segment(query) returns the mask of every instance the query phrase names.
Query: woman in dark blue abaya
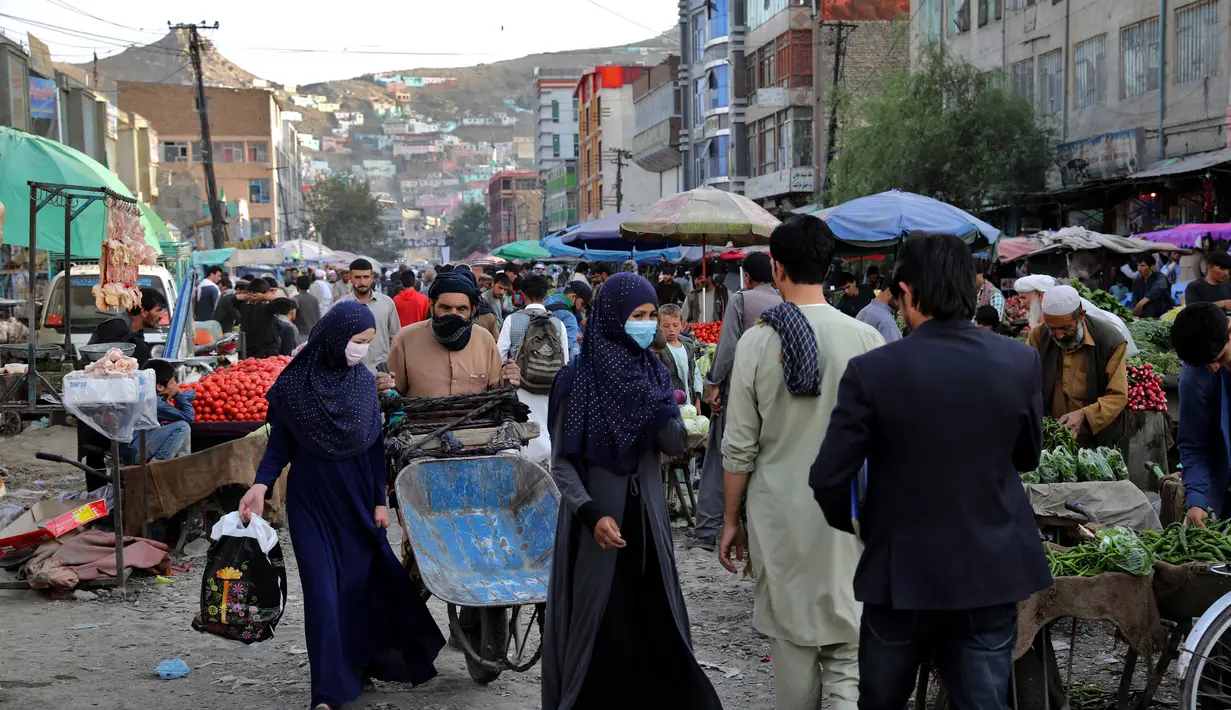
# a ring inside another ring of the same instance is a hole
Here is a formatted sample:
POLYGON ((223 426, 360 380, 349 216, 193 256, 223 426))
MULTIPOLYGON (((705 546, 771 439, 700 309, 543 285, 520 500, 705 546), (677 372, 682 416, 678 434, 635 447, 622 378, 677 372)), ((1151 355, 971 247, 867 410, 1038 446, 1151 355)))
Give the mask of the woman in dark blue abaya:
POLYGON ((261 514, 265 498, 286 464, 290 463, 286 505, 292 542, 299 569, 305 608, 305 628, 311 672, 312 708, 330 710, 357 699, 367 678, 419 684, 435 676, 434 660, 445 643, 423 600, 411 589, 403 569, 387 543, 386 467, 374 377, 361 363, 376 330, 373 315, 365 305, 357 302, 336 304, 313 329, 308 342, 268 392, 270 438, 253 486, 240 503, 240 515, 261 514))

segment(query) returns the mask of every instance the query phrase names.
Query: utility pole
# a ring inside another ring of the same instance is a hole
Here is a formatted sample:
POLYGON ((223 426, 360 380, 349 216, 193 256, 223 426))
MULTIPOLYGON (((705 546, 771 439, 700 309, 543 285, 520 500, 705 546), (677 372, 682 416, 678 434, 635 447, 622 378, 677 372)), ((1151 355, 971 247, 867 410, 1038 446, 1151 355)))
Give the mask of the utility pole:
POLYGON ((841 77, 849 36, 857 29, 857 25, 840 21, 826 24, 835 29, 832 83, 830 92, 828 124, 825 144, 826 148, 823 156, 821 182, 822 187, 828 187, 829 177, 828 169, 836 150, 836 140, 838 128, 837 92, 841 77))
POLYGON ((227 228, 223 207, 219 201, 213 159, 213 152, 208 117, 208 107, 205 91, 200 42, 199 29, 216 29, 220 26, 216 21, 212 26, 206 25, 184 24, 174 25, 174 30, 188 30, 190 39, 189 50, 196 81, 196 109, 199 114, 202 152, 201 160, 206 178, 207 196, 211 217, 211 229, 214 249, 223 248, 226 240, 227 228))
POLYGON ((622 172, 622 168, 629 164, 626 160, 631 160, 632 156, 632 152, 624 149, 617 148, 612 150, 614 156, 610 162, 616 166, 616 209, 617 213, 622 211, 623 198, 622 183, 623 179, 622 172))

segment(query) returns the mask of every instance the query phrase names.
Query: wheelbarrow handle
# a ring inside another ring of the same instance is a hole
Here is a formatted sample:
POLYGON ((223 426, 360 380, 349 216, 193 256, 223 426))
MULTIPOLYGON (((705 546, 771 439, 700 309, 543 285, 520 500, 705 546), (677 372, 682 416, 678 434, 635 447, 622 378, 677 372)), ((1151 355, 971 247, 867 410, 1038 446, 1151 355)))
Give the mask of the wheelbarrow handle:
POLYGON ((1064 505, 1066 509, 1084 516, 1088 523, 1099 523, 1097 516, 1082 503, 1071 498, 1066 500, 1064 505))
POLYGON ((99 471, 91 467, 74 460, 59 455, 43 452, 37 452, 34 457, 39 460, 69 465, 74 467, 88 474, 104 479, 109 483, 113 482, 111 477, 108 473, 99 471))

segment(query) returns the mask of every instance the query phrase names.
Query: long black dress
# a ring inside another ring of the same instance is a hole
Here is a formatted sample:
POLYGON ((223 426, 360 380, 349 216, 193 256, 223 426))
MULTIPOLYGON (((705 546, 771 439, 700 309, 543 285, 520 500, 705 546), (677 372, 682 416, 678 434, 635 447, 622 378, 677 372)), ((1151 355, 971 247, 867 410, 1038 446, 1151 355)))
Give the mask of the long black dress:
MULTIPOLYGON (((583 475, 564 457, 553 455, 551 472, 562 494, 544 634, 542 697, 544 710, 666 709, 682 710, 722 708, 715 690, 692 654, 687 613, 676 570, 669 521, 659 465, 659 453, 682 453, 686 436, 681 420, 671 420, 642 458, 635 476, 621 476, 598 466, 589 465, 583 475), (585 503, 592 500, 600 514, 615 518, 627 546, 619 550, 602 550, 576 512, 585 503)), ((566 402, 553 425, 553 441, 563 441, 562 422, 568 411, 566 402)))

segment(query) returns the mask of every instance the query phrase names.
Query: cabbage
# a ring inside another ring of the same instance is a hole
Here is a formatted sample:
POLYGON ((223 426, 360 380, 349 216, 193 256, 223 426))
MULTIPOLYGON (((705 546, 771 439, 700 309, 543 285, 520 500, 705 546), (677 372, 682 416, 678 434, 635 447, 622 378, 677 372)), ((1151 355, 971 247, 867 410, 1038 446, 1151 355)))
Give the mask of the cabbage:
POLYGON ((679 407, 681 415, 685 421, 697 419, 698 416, 696 408, 692 405, 684 405, 679 407))

